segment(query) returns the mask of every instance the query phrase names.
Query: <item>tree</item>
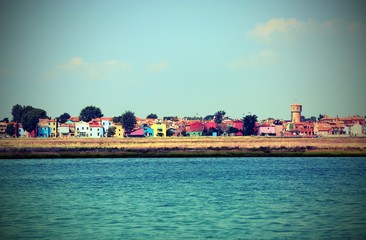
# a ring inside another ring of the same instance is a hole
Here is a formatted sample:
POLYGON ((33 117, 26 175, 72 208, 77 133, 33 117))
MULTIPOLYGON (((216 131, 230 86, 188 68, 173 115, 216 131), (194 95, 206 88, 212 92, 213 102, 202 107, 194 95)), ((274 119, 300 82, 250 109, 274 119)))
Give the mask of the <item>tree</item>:
POLYGON ((27 131, 28 132, 32 132, 36 128, 39 121, 39 115, 35 112, 37 111, 29 111, 23 115, 22 120, 22 125, 23 129, 27 131))
POLYGON ((134 128, 136 124, 136 118, 134 114, 134 112, 128 111, 126 111, 126 112, 122 114, 120 118, 122 126, 124 129, 126 133, 131 133, 131 132, 134 128))
POLYGON ((60 115, 57 119, 60 123, 64 123, 71 117, 68 113, 64 113, 60 115))
POLYGON ((246 115, 243 119, 243 135, 246 136, 250 136, 255 134, 255 127, 257 120, 257 116, 255 115, 246 115))
POLYGON ((159 117, 155 114, 152 113, 150 114, 145 118, 152 119, 156 119, 159 117))
POLYGON ((12 137, 13 136, 14 136, 16 132, 15 129, 14 124, 8 124, 6 128, 6 134, 12 137))
POLYGON ((5 119, 1 120, 1 122, 9 123, 9 118, 3 118, 5 119))
POLYGON ((239 131, 239 129, 234 127, 230 127, 228 130, 228 133, 231 134, 237 134, 239 131))
POLYGON ((110 126, 112 127, 109 127, 107 133, 107 137, 113 137, 115 134, 115 129, 117 129, 113 126, 110 126))
POLYGON ((209 121, 209 120, 213 120, 215 116, 216 115, 208 115, 204 117, 204 120, 209 121))
POLYGON ((113 122, 116 123, 121 123, 121 116, 115 116, 117 117, 113 117, 113 122))
POLYGON ((100 108, 93 106, 88 106, 81 110, 79 118, 81 121, 88 122, 92 120, 93 119, 103 117, 102 110, 101 112, 100 108))
POLYGON ((166 132, 166 136, 170 137, 174 135, 175 131, 173 129, 169 128, 166 132))
POLYGON ((224 113, 226 112, 222 110, 215 113, 215 123, 220 124, 221 124, 226 113, 224 113))
POLYGON ((17 122, 17 123, 21 122, 23 114, 23 107, 21 105, 17 104, 13 106, 12 110, 13 122, 17 122))
POLYGON ((324 115, 323 114, 319 114, 318 119, 319 122, 323 117, 324 119, 324 115))

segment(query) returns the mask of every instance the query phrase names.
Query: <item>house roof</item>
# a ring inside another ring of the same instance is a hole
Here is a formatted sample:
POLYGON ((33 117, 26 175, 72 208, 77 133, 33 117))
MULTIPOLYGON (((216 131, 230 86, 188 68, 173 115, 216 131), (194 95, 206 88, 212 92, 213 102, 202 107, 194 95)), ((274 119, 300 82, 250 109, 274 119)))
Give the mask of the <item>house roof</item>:
POLYGON ((137 136, 144 135, 144 130, 145 129, 141 128, 135 131, 130 134, 132 136, 137 136))

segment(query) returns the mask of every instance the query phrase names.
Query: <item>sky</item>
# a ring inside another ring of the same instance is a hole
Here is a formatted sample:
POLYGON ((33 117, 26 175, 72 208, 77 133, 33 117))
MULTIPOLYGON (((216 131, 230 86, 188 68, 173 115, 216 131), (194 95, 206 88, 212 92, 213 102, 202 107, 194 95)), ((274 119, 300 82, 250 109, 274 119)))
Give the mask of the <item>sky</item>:
POLYGON ((308 117, 323 114, 334 116, 366 115, 366 13, 366 1, 311 0, 271 1, 201 0, 171 1, 82 1, 5 0, 0 2, 0 118, 11 117, 11 109, 15 104, 28 105, 46 110, 49 116, 56 117, 66 112, 73 116, 78 116, 82 108, 91 105, 99 107, 105 116, 118 116, 129 109, 139 117, 145 117, 150 113, 156 113, 159 117, 170 116, 205 116, 223 109, 230 118, 240 118, 248 114, 256 114, 261 120, 270 117, 290 120, 290 105, 295 102, 303 104, 303 115, 308 117))

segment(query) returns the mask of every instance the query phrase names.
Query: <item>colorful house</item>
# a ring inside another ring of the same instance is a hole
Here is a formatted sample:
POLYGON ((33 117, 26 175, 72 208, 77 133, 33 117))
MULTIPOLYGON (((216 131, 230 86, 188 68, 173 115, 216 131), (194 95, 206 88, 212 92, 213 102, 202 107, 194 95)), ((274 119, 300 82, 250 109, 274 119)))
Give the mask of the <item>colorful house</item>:
POLYGON ((100 118, 101 125, 103 126, 104 130, 104 135, 106 136, 107 133, 109 128, 111 127, 113 122, 113 118, 105 117, 104 118, 100 118))
POLYGON ((51 135, 49 136, 53 137, 57 137, 57 131, 58 123, 55 119, 51 120, 53 119, 49 120, 48 119, 48 123, 51 130, 51 135))
POLYGON ((263 125, 259 126, 258 131, 258 135, 263 136, 276 136, 276 129, 274 125, 268 124, 261 124, 263 125))
POLYGON ((136 130, 131 132, 128 136, 131 137, 145 137, 144 133, 144 129, 142 128, 140 128, 136 130))
POLYGON ((238 129, 239 131, 240 132, 236 133, 236 136, 243 136, 243 132, 242 134, 243 128, 243 121, 237 119, 233 121, 233 127, 238 129))
POLYGON ((89 123, 82 121, 75 123, 75 133, 76 137, 89 137, 90 131, 89 127, 89 123))
POLYGON ((154 136, 154 132, 152 128, 148 125, 147 124, 143 124, 142 127, 144 131, 144 136, 146 137, 150 137, 154 136))
POLYGON ((104 129, 102 125, 97 122, 93 122, 89 123, 90 132, 89 137, 94 138, 99 138, 104 136, 104 129))
POLYGON ((115 132, 114 137, 117 138, 123 138, 124 136, 124 130, 121 123, 115 123, 111 126, 115 127, 115 132))
POLYGON ((189 136, 202 136, 202 133, 204 128, 204 124, 200 122, 191 122, 187 124, 186 125, 186 131, 189 136))
POLYGON ((71 133, 70 129, 75 125, 72 124, 65 123, 63 124, 59 124, 58 131, 60 139, 61 138, 69 137, 71 136, 70 132, 71 133))
POLYGON ((156 137, 166 137, 166 124, 160 123, 156 123, 152 125, 151 124, 151 128, 153 131, 153 136, 156 137))

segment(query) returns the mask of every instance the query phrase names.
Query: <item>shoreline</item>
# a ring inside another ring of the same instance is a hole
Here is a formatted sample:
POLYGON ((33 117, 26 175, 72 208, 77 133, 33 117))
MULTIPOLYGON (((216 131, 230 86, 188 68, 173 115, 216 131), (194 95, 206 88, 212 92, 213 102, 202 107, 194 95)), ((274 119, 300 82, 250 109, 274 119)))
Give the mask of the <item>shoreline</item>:
POLYGON ((150 138, 138 139, 129 138, 123 139, 10 139, 0 139, 0 159, 61 158, 154 158, 213 157, 338 157, 342 156, 353 157, 366 157, 366 138, 279 138, 257 137, 217 137, 215 138, 204 137, 200 138, 174 138, 154 139, 150 138))

